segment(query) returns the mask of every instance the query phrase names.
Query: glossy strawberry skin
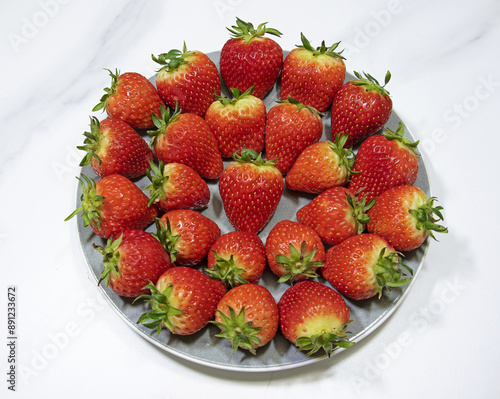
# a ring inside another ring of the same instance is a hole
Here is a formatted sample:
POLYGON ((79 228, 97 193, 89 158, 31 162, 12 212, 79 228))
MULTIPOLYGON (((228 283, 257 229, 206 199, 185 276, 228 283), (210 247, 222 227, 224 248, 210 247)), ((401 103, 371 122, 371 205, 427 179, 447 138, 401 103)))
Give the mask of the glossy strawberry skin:
POLYGON ((270 270, 277 276, 282 277, 290 273, 290 277, 289 281, 292 283, 304 280, 309 277, 306 273, 314 273, 318 268, 318 266, 312 266, 311 262, 318 262, 322 264, 325 260, 325 249, 320 237, 312 228, 303 224, 289 220, 282 220, 274 225, 267 237, 265 245, 266 255, 270 270), (291 265, 291 270, 287 270, 279 260, 278 256, 283 256, 290 259, 292 256, 290 246, 291 244, 299 253, 305 242, 305 254, 315 253, 310 262, 305 262, 304 267, 295 264, 291 265))
POLYGON ((250 94, 241 97, 234 101, 215 100, 207 110, 205 118, 218 142, 219 149, 223 158, 231 158, 234 152, 239 151, 243 148, 252 149, 259 153, 264 149, 265 139, 266 108, 264 102, 260 99, 250 94))
POLYGON ((114 74, 110 71, 112 78, 112 83, 111 87, 101 100, 102 102, 95 107, 94 110, 105 108, 107 115, 111 118, 116 118, 122 120, 131 126, 136 129, 148 129, 154 126, 151 116, 152 113, 160 116, 160 105, 164 104, 154 85, 144 76, 136 72, 118 73, 114 74))
POLYGON ((237 315, 244 307, 244 323, 252 322, 254 327, 262 329, 255 334, 259 340, 253 346, 254 350, 269 343, 275 336, 279 327, 279 312, 277 304, 274 298, 268 289, 260 285, 250 283, 238 286, 231 289, 223 296, 217 306, 217 311, 215 317, 215 321, 222 324, 224 321, 219 312, 223 313, 227 316, 230 316, 229 308, 230 306, 237 315))
POLYGON ((285 59, 282 67, 280 93, 280 100, 286 100, 290 96, 298 100, 302 103, 313 107, 319 111, 324 112, 331 106, 334 96, 343 85, 346 73, 346 66, 341 56, 337 55, 319 54, 304 47, 300 46, 292 50, 285 59))
POLYGON ((435 197, 428 198, 422 189, 416 186, 410 185, 399 185, 386 190, 377 197, 375 204, 368 212, 370 217, 370 221, 366 226, 368 232, 382 236, 398 251, 410 251, 421 246, 429 235, 433 235, 433 231, 447 233, 447 228, 436 224, 435 213, 442 219, 440 211, 442 207, 433 208, 433 202, 435 197), (429 213, 422 219, 426 222, 419 226, 419 218, 416 216, 425 208, 429 213))
MULTIPOLYGON (((233 258, 235 269, 242 269, 241 272, 237 272, 239 277, 243 279, 248 283, 256 284, 261 279, 267 264, 264 244, 258 235, 254 233, 243 231, 232 231, 218 237, 213 244, 208 254, 207 261, 208 270, 215 269, 218 262, 216 255, 226 260, 233 258)), ((220 276, 222 281, 231 287, 237 286, 243 283, 231 275, 229 281, 220 276)))
POLYGON ((283 51, 277 42, 267 37, 256 37, 246 43, 243 39, 232 38, 226 41, 221 51, 220 62, 220 72, 228 88, 236 88, 243 92, 255 85, 254 96, 262 99, 265 95, 273 86, 278 78, 283 61, 283 51))
POLYGON ((331 113, 331 123, 332 137, 334 137, 339 133, 348 134, 349 136, 345 146, 350 147, 362 141, 382 128, 389 119, 392 112, 392 100, 388 95, 380 94, 375 91, 367 91, 364 87, 355 85, 351 80, 342 86, 335 96, 332 104, 331 113))
POLYGON ((158 280, 156 287, 160 292, 164 292, 170 284, 173 288, 168 300, 170 305, 182 312, 182 314, 172 316, 171 320, 173 328, 169 329, 173 334, 184 335, 190 335, 202 330, 214 316, 217 305, 225 292, 225 287, 221 282, 211 279, 199 270, 188 267, 181 266, 177 266, 166 271, 158 280))
POLYGON ((267 115, 265 145, 267 159, 274 160, 277 167, 284 176, 291 168, 301 152, 311 144, 318 141, 321 137, 323 132, 323 125, 322 120, 318 113, 306 107, 299 103, 283 102, 275 105, 270 109, 267 115))
POLYGON ((317 196, 310 202, 299 209, 296 215, 297 221, 306 225, 314 229, 325 243, 329 245, 337 245, 345 239, 351 236, 359 233, 360 227, 354 215, 353 209, 348 202, 346 194, 353 196, 353 193, 345 187, 332 187, 317 196))
POLYGON ((182 113, 173 121, 166 126, 166 130, 156 137, 153 144, 153 151, 157 158, 166 164, 175 162, 184 164, 195 170, 202 178, 213 179, 218 178, 224 167, 217 141, 206 121, 201 117, 193 113, 182 113))
POLYGON ((90 132, 85 133, 86 138, 83 146, 78 146, 79 149, 87 151, 87 155, 83 159, 80 165, 90 164, 91 168, 97 175, 102 177, 113 174, 119 174, 131 179, 144 175, 149 167, 149 161, 153 159, 153 153, 144 139, 127 123, 117 118, 107 118, 99 122, 97 119, 91 119, 90 132))
POLYGON ((172 210, 162 215, 160 219, 164 226, 167 226, 167 218, 171 227, 171 232, 173 236, 180 236, 173 244, 175 263, 179 265, 190 266, 196 265, 205 259, 211 247, 215 241, 221 234, 221 230, 215 222, 202 214, 193 210, 183 209, 181 210, 172 210))
POLYGON ((360 197, 366 195, 367 201, 375 198, 383 192, 392 187, 404 184, 412 185, 416 181, 419 169, 418 158, 416 153, 397 141, 388 139, 383 135, 374 135, 362 142, 358 150, 353 167, 354 172, 348 186, 354 192, 359 192, 360 197))
POLYGON ((221 84, 219 72, 216 65, 205 53, 198 51, 186 51, 185 48, 183 53, 179 55, 183 58, 184 62, 174 68, 161 68, 156 77, 156 84, 158 92, 165 104, 171 108, 175 108, 178 104, 183 113, 193 113, 203 117, 214 98, 214 94, 220 95, 221 91, 221 84))
MULTIPOLYGON (((116 269, 112 268, 109 272, 109 287, 116 293, 121 296, 130 297, 136 297, 146 293, 150 290, 144 289, 148 282, 156 283, 159 277, 167 270, 173 266, 168 253, 161 243, 149 233, 142 230, 133 229, 124 231, 120 234, 115 236, 112 240, 120 240, 120 244, 113 252, 114 256, 118 258, 116 262, 116 269)), ((100 278, 106 279, 106 275, 100 278)))
POLYGON ((395 249, 384 239, 378 235, 365 233, 348 238, 339 244, 328 249, 326 256, 325 266, 321 269, 323 277, 336 289, 342 294, 356 300, 361 300, 374 297, 379 291, 374 268, 378 260, 380 253, 384 247, 387 254, 395 252, 395 249))
POLYGON ((350 311, 341 295, 331 288, 323 284, 313 280, 304 280, 293 285, 284 292, 278 303, 280 318, 280 328, 283 334, 290 342, 295 343, 301 337, 309 337, 327 331, 340 332, 350 318, 350 311))
POLYGON ((225 213, 231 223, 236 230, 257 233, 264 228, 273 215, 281 199, 284 188, 284 180, 278 169, 274 165, 263 164, 257 165, 250 162, 239 162, 235 161, 228 165, 219 178, 219 190, 225 213))

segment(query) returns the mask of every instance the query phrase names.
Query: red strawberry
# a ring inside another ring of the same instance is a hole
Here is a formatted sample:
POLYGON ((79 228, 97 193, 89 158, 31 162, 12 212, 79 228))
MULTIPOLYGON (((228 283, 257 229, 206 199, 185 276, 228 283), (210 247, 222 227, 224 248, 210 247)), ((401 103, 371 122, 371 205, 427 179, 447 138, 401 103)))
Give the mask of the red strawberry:
POLYGON ((339 133, 346 134, 349 136, 345 146, 350 147, 362 141, 382 128, 388 120, 392 112, 392 101, 387 90, 385 88, 391 77, 390 72, 386 73, 384 86, 380 85, 377 80, 367 73, 364 78, 357 72, 355 72, 357 79, 344 84, 334 97, 331 110, 331 121, 332 137, 334 137, 339 133))
POLYGON ((293 285, 284 292, 278 303, 280 318, 280 327, 284 336, 301 350, 308 351, 307 355, 311 355, 322 348, 329 357, 336 347, 348 348, 354 345, 354 342, 350 342, 347 337, 346 327, 350 317, 350 311, 341 295, 331 288, 316 281, 306 280, 293 285))
POLYGON ((325 266, 321 269, 324 277, 330 284, 342 294, 356 300, 361 300, 371 298, 378 294, 380 299, 384 288, 399 287, 408 283, 412 279, 401 272, 400 268, 404 268, 412 275, 412 269, 401 263, 401 257, 385 239, 375 234, 361 234, 348 238, 337 245, 330 248, 327 252, 325 266))
POLYGON ((107 114, 110 118, 117 118, 122 120, 137 129, 148 129, 153 127, 152 114, 160 115, 160 107, 163 103, 154 85, 145 77, 139 73, 129 72, 121 74, 116 69, 115 73, 108 71, 112 79, 110 88, 103 89, 106 93, 101 97, 100 102, 93 108, 93 112, 101 109, 106 110, 107 114))
POLYGON ((169 163, 165 165, 161 160, 158 166, 151 161, 150 168, 146 173, 152 184, 145 189, 151 191, 150 202, 156 204, 162 211, 166 212, 176 209, 200 209, 205 207, 209 202, 211 195, 206 181, 201 178, 199 174, 190 167, 180 163, 169 163))
POLYGON ((210 278, 201 271, 189 267, 178 266, 169 269, 162 274, 155 285, 151 283, 144 287, 151 291, 151 295, 142 295, 135 300, 144 299, 150 304, 152 310, 142 314, 136 323, 143 323, 145 327, 153 329, 160 333, 162 326, 168 329, 171 333, 181 335, 191 335, 205 327, 214 316, 217 305, 225 292, 225 287, 221 282, 210 278))
POLYGON ((284 188, 284 181, 281 174, 272 161, 266 161, 262 159, 261 155, 252 150, 243 149, 241 155, 235 154, 235 161, 228 165, 219 178, 219 190, 225 212, 230 222, 236 230, 258 233, 268 223, 275 211, 282 196, 284 188))
POLYGON ((317 277, 316 270, 320 267, 322 267, 325 260, 325 250, 320 237, 312 228, 300 223, 288 220, 282 220, 276 224, 268 234, 265 245, 266 254, 269 266, 272 272, 280 277, 278 282, 288 282, 292 283, 309 278, 313 278, 317 277))
POLYGON ((314 108, 321 112, 326 111, 332 103, 334 96, 343 84, 346 73, 346 68, 343 57, 340 52, 335 52, 339 44, 338 42, 327 48, 324 41, 320 47, 314 48, 302 33, 301 38, 302 45, 298 46, 289 53, 285 59, 282 67, 280 96, 281 100, 286 100, 290 96, 305 104, 314 108))
POLYGON ((237 26, 228 29, 232 37, 223 45, 220 56, 220 72, 228 88, 236 88, 243 92, 255 85, 254 96, 262 99, 275 83, 279 75, 283 61, 283 51, 279 44, 269 37, 264 37, 265 33, 280 37, 281 33, 275 29, 266 27, 267 22, 261 24, 256 28, 250 23, 237 18, 237 26))
POLYGON ((191 113, 204 117, 206 111, 213 101, 214 93, 221 95, 221 85, 220 76, 216 65, 207 55, 199 51, 187 51, 185 42, 182 51, 174 49, 166 53, 162 53, 158 57, 152 56, 153 60, 163 66, 157 73, 156 82, 157 89, 162 99, 169 108, 174 108, 178 102, 182 112, 191 113))
POLYGON ((366 196, 367 200, 375 198, 384 191, 392 187, 403 184, 408 184, 412 185, 416 180, 419 168, 418 161, 418 155, 415 150, 418 142, 413 142, 404 136, 404 126, 400 123, 396 132, 386 128, 387 133, 383 135, 375 135, 368 138, 360 145, 356 157, 353 168, 354 173, 348 187, 354 192, 359 192, 361 196, 366 196))
POLYGON ((284 176, 288 172, 302 151, 311 144, 318 141, 321 137, 323 132, 323 124, 320 114, 313 108, 304 105, 293 98, 289 98, 288 100, 279 102, 270 109, 267 116, 265 137, 266 157, 275 161, 276 166, 284 176))
POLYGON ((216 325, 221 329, 221 333, 216 335, 216 337, 226 338, 231 342, 233 353, 239 348, 244 349, 255 355, 256 349, 265 345, 271 341, 275 336, 277 332, 279 324, 279 314, 278 307, 275 300, 269 291, 263 286, 252 284, 245 284, 237 287, 233 288, 226 293, 217 305, 215 319, 212 323, 216 325))
POLYGON ((222 157, 227 158, 231 157, 235 151, 239 151, 243 148, 247 148, 252 149, 259 153, 264 149, 264 138, 266 115, 266 108, 264 102, 260 99, 252 95, 253 87, 242 93, 237 89, 232 88, 233 99, 218 96, 208 109, 205 118, 213 133, 217 140, 222 157))
POLYGON ((221 173, 223 169, 223 161, 219 150, 217 141, 206 121, 201 117, 193 113, 180 113, 178 108, 172 111, 163 107, 161 108, 161 118, 153 117, 157 130, 148 132, 152 137, 151 143, 154 153, 158 159, 166 164, 175 162, 185 164, 195 170, 202 178, 213 179, 217 178, 221 173))
POLYGON ((90 226, 97 235, 104 238, 110 238, 128 229, 137 229, 142 230, 153 222, 158 212, 157 207, 148 205, 149 199, 142 190, 126 177, 116 174, 112 174, 101 179, 96 182, 84 175, 79 179, 82 189, 81 206, 65 219, 66 221, 81 212, 84 226, 90 226))
POLYGON ((294 190, 311 193, 318 194, 332 187, 346 185, 351 177, 352 169, 355 159, 353 151, 349 148, 344 148, 344 144, 347 139, 346 135, 337 135, 335 142, 327 141, 322 141, 314 143, 303 150, 286 176, 285 181, 288 188, 294 190))
POLYGON ((296 215, 298 223, 302 223, 314 229, 325 243, 329 245, 337 245, 345 239, 351 236, 362 233, 369 218, 366 213, 373 205, 373 201, 366 204, 364 200, 358 201, 350 191, 344 187, 333 187, 320 194, 307 204, 298 210, 296 215))
POLYGON ((253 283, 257 283, 260 279, 266 267, 266 258, 264 244, 258 235, 254 233, 243 231, 232 231, 217 238, 208 254, 207 261, 208 267, 206 270, 210 277, 221 280, 227 287, 232 288, 242 284, 253 283))
POLYGON ((127 297, 135 297, 150 292, 143 287, 150 281, 155 283, 162 274, 173 265, 170 260, 170 256, 160 241, 147 232, 135 229, 133 230, 125 230, 119 235, 113 238, 109 238, 105 247, 99 246, 94 244, 94 246, 103 256, 103 263, 104 267, 100 279, 99 283, 104 279, 106 285, 119 295, 127 297))
POLYGON ((149 167, 149 161, 153 159, 153 154, 146 141, 128 124, 117 118, 107 118, 100 122, 93 116, 90 123, 90 132, 84 133, 85 139, 83 145, 76 147, 86 153, 79 166, 89 165, 97 175, 102 177, 112 174, 120 174, 131 179, 144 175, 149 167))
POLYGON ((215 222, 198 212, 186 209, 173 210, 163 214, 160 220, 156 222, 157 231, 162 234, 166 234, 166 241, 167 251, 170 253, 172 261, 178 264, 188 266, 193 266, 201 262, 207 255, 212 245, 221 233, 220 229, 215 222))
POLYGON ((429 234, 435 240, 434 232, 447 233, 448 229, 436 223, 443 218, 441 206, 434 206, 435 197, 428 198, 421 188, 410 185, 401 185, 386 190, 377 197, 375 204, 369 211, 370 220, 366 227, 368 232, 382 236, 398 251, 409 251, 421 246, 429 234))

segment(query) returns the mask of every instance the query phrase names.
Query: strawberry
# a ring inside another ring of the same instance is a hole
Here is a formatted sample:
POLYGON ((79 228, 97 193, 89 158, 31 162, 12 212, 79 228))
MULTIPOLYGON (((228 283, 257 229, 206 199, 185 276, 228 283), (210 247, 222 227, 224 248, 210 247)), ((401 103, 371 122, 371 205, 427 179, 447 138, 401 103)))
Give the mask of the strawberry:
POLYGON ((231 342, 233 354, 239 348, 246 350, 255 355, 256 349, 265 345, 271 341, 277 333, 279 324, 279 314, 278 307, 274 298, 266 287, 255 284, 244 284, 231 289, 224 295, 218 304, 216 309, 215 320, 211 322, 219 327, 221 331, 216 337, 225 338, 231 342))
POLYGON ((353 168, 354 173, 348 186, 353 192, 358 192, 368 200, 375 198, 384 191, 394 186, 415 183, 419 171, 418 159, 419 155, 414 151, 419 142, 413 142, 404 136, 404 128, 401 122, 395 132, 387 128, 386 133, 382 135, 375 135, 368 138, 361 143, 357 153, 353 168))
POLYGON ((364 200, 358 201, 350 190, 344 187, 333 187, 318 195, 310 202, 299 209, 296 215, 298 222, 306 225, 314 229, 325 243, 329 245, 337 245, 345 239, 351 236, 362 233, 369 218, 366 213, 373 205, 374 201, 367 204, 364 200))
POLYGON ((261 155, 252 150, 244 149, 240 155, 234 154, 234 162, 230 163, 220 176, 219 181, 219 190, 225 213, 233 227, 237 230, 258 233, 268 223, 275 211, 282 196, 284 188, 284 180, 279 170, 274 166, 274 162, 264 160, 261 155))
POLYGON ((114 73, 108 70, 111 77, 111 86, 104 89, 105 93, 101 98, 99 103, 93 109, 92 111, 105 110, 110 118, 115 118, 120 119, 127 123, 135 129, 148 129, 154 127, 151 115, 153 114, 160 115, 160 105, 164 104, 154 85, 145 77, 139 73, 131 72, 120 74, 117 69, 114 73))
POLYGON ((283 63, 281 77, 280 100, 286 100, 290 96, 305 104, 314 108, 321 112, 325 111, 331 106, 334 96, 344 83, 346 73, 345 58, 341 55, 342 51, 336 52, 339 42, 327 48, 324 41, 323 41, 320 47, 314 48, 304 35, 301 33, 301 40, 302 44, 293 49, 286 57, 283 63))
POLYGON ((121 296, 130 297, 135 297, 150 292, 143 287, 150 281, 156 283, 159 277, 168 269, 173 266, 169 255, 161 242, 149 233, 142 230, 132 229, 123 231, 120 235, 108 239, 105 247, 94 244, 94 246, 103 256, 103 263, 104 267, 100 278, 99 283, 104 280, 106 285, 110 287, 114 292, 121 296))
POLYGON ((318 141, 321 137, 323 132, 323 123, 320 114, 312 107, 306 106, 293 98, 289 97, 288 100, 279 102, 270 109, 267 115, 265 139, 266 158, 275 160, 275 165, 284 176, 290 169, 302 151, 311 144, 318 141))
POLYGON ((217 141, 206 121, 198 115, 193 113, 181 113, 179 109, 175 108, 172 112, 169 108, 161 107, 161 118, 154 116, 153 119, 157 130, 148 131, 148 134, 152 136, 151 143, 154 154, 158 159, 166 164, 171 163, 181 163, 191 167, 203 178, 210 179, 215 179, 220 175, 223 169, 223 164, 222 157, 219 150, 217 141))
POLYGON ((436 223, 443 218, 441 206, 434 206, 435 197, 428 198, 421 188, 406 184, 390 188, 379 195, 376 200, 375 204, 368 212, 370 219, 366 227, 368 232, 382 236, 398 251, 409 251, 421 246, 428 236, 435 239, 434 232, 447 233, 447 228, 436 223))
POLYGON ((413 276, 412 269, 401 263, 401 257, 387 241, 378 235, 368 233, 353 236, 327 250, 325 265, 321 270, 324 278, 343 295, 356 300, 361 300, 371 298, 378 294, 380 299, 384 288, 400 287, 408 283, 412 278, 403 274, 400 269, 404 268, 413 276))
POLYGON ((169 269, 162 274, 155 285, 151 282, 144 287, 150 290, 151 294, 141 295, 134 300, 145 299, 153 309, 141 315, 137 322, 160 333, 163 325, 173 334, 182 335, 192 335, 205 327, 214 316, 217 305, 225 293, 225 287, 221 282, 210 278, 201 271, 188 267, 178 266, 169 269))
POLYGON ((335 142, 329 141, 322 141, 314 143, 305 148, 299 156, 287 174, 285 180, 286 185, 289 189, 304 192, 318 194, 332 187, 346 185, 351 178, 352 168, 355 161, 355 156, 353 152, 350 148, 344 148, 345 141, 347 140, 348 135, 337 135, 335 142))
POLYGON ((230 158, 235 151, 239 151, 243 148, 247 148, 252 149, 259 153, 264 149, 264 138, 266 115, 266 108, 264 102, 259 98, 252 95, 253 87, 246 91, 242 92, 235 88, 231 89, 234 97, 231 99, 224 97, 216 96, 216 100, 210 106, 205 115, 206 120, 218 142, 219 149, 223 158, 230 158))
POLYGON ((287 281, 291 283, 309 278, 313 278, 317 277, 316 270, 320 267, 322 267, 325 260, 325 250, 320 237, 311 227, 305 225, 294 221, 286 220, 282 220, 275 225, 268 234, 265 245, 266 255, 270 269, 276 275, 280 277, 278 281, 279 283, 287 281))
POLYGON ((187 209, 171 210, 163 215, 156 223, 158 234, 166 234, 166 246, 173 262, 177 264, 188 266, 194 266, 201 262, 207 255, 211 247, 217 238, 221 235, 221 231, 217 224, 212 220, 198 212, 187 209))
POLYGON ((350 317, 350 311, 341 295, 331 288, 321 283, 311 280, 305 280, 293 285, 284 292, 278 303, 281 333, 300 350, 308 351, 306 355, 312 355, 322 348, 329 357, 336 347, 348 348, 353 346, 354 342, 348 341, 346 328, 350 317))
POLYGON ((147 177, 151 180, 151 184, 145 189, 151 192, 149 204, 155 203, 164 213, 176 209, 190 209, 194 210, 204 208, 209 203, 211 195, 206 181, 201 178, 199 174, 190 167, 180 163, 169 163, 165 165, 161 160, 158 166, 154 163, 150 161, 150 168, 146 172, 147 177))
POLYGON ((209 276, 212 278, 221 280, 227 287, 232 288, 242 284, 253 283, 257 283, 261 278, 266 266, 266 256, 263 242, 257 234, 244 231, 233 231, 222 235, 216 239, 211 248, 207 258, 208 267, 206 270, 209 276))
POLYGON ((68 220, 81 212, 84 227, 90 226, 97 235, 103 238, 110 238, 128 229, 137 229, 142 230, 152 223, 158 212, 157 207, 148 205, 149 199, 143 191, 130 180, 123 176, 117 174, 113 174, 102 178, 96 182, 84 175, 79 179, 82 188, 81 205, 64 220, 68 220))
POLYGON ((162 66, 159 70, 156 77, 156 85, 160 96, 167 106, 174 109, 178 103, 182 112, 196 114, 204 118, 207 109, 213 101, 214 94, 221 95, 221 84, 219 72, 216 65, 205 53, 198 51, 188 51, 185 42, 182 51, 173 49, 166 53, 162 53, 156 57, 153 54, 152 59, 162 66))
POLYGON ((250 23, 237 18, 236 21, 237 25, 227 29, 231 34, 231 38, 226 41, 221 50, 220 59, 220 72, 228 88, 236 88, 244 92, 254 85, 255 89, 253 95, 262 99, 275 83, 279 75, 283 61, 283 50, 277 42, 264 35, 268 34, 280 37, 282 33, 275 29, 266 27, 267 22, 260 24, 256 28, 250 23))
POLYGON ((391 76, 389 70, 385 77, 385 81, 384 85, 380 85, 378 81, 372 76, 366 73, 364 78, 357 72, 355 72, 357 79, 348 82, 343 85, 337 93, 334 98, 331 109, 331 123, 332 137, 334 137, 339 133, 345 134, 349 136, 345 146, 350 147, 362 141, 382 128, 388 120, 392 112, 392 101, 385 87, 390 80, 391 76))
POLYGON ((149 161, 153 159, 153 154, 146 141, 128 124, 117 118, 107 118, 99 122, 97 118, 91 116, 90 125, 90 132, 84 132, 85 139, 83 146, 77 146, 78 149, 86 152, 79 166, 90 165, 92 169, 97 175, 102 177, 112 174, 120 174, 130 179, 144 175, 149 167, 149 161))

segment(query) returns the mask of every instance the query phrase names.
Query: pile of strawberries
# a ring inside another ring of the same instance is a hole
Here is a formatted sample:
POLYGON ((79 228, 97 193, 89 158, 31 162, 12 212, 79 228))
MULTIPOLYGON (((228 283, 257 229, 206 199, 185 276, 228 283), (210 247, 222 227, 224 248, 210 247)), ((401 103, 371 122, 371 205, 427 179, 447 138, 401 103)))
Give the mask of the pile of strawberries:
POLYGON ((280 332, 298 348, 311 354, 321 350, 330 355, 336 347, 352 347, 347 328, 351 314, 343 296, 356 300, 378 300, 386 290, 408 284, 414 271, 403 263, 404 252, 420 247, 427 237, 448 230, 437 222, 443 218, 440 207, 415 184, 418 173, 417 143, 406 138, 402 123, 395 131, 383 128, 392 113, 392 102, 386 87, 391 77, 388 71, 383 86, 372 75, 355 73, 355 79, 346 82, 346 65, 337 44, 313 47, 303 34, 299 45, 285 56, 280 46, 269 35, 282 36, 277 30, 238 19, 220 53, 220 66, 200 51, 174 50, 152 57, 160 66, 154 86, 147 78, 137 73, 109 72, 112 80, 94 111, 103 110, 108 115, 103 121, 91 116, 90 129, 79 149, 85 152, 81 165, 89 165, 99 178, 78 177, 82 187, 81 204, 66 220, 80 213, 85 226, 107 241, 105 245, 93 245, 103 256, 101 281, 121 296, 147 301, 151 309, 136 321, 159 332, 163 328, 180 335, 194 334, 211 322, 220 328, 218 336, 230 341, 234 352, 241 348, 254 354, 280 332), (296 220, 281 220, 272 227, 264 242, 259 235, 276 211, 285 189, 313 198, 296 212, 296 220), (212 205, 208 183, 216 182, 224 213, 234 230, 225 232, 201 211, 212 205), (260 281, 267 268, 288 288, 276 299, 260 281), (262 98, 274 87, 279 87, 279 101, 267 110, 262 98), (321 140, 327 111, 331 114, 330 140, 321 140), (135 183, 146 175, 150 184, 143 190, 135 183), (230 98, 220 95, 223 82, 231 90, 230 98))

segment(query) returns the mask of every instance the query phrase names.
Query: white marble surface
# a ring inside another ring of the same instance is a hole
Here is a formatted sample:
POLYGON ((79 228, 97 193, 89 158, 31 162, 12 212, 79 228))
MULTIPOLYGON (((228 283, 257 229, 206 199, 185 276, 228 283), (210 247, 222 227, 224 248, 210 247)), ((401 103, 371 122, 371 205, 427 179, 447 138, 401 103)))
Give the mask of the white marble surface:
POLYGON ((500 328, 498 287, 499 263, 495 251, 498 246, 498 180, 500 139, 497 118, 500 107, 500 3, 495 0, 422 1, 386 0, 363 2, 336 0, 319 2, 242 0, 166 1, 95 1, 30 0, 0 2, 0 26, 1 31, 0 116, 2 145, 0 149, 0 246, 2 255, 0 305, 0 397, 6 397, 8 373, 7 288, 14 285, 17 290, 16 388, 19 399, 49 394, 54 398, 123 397, 171 398, 192 397, 201 390, 209 397, 229 397, 236 389, 238 398, 299 398, 313 394, 317 399, 356 395, 361 398, 403 397, 408 398, 497 398, 500 394, 500 345, 496 336, 500 328), (128 327, 101 298, 89 275, 80 249, 75 222, 62 222, 74 208, 80 151, 75 150, 88 126, 90 111, 109 82, 103 67, 152 75, 156 67, 149 56, 186 44, 205 52, 220 50, 228 36, 225 27, 233 24, 236 16, 256 23, 265 21, 285 34, 278 41, 285 50, 294 48, 302 31, 313 43, 342 41, 348 71, 363 70, 380 77, 391 69, 390 91, 397 111, 420 141, 434 194, 445 208, 446 224, 451 232, 431 244, 423 269, 405 301, 384 325, 356 347, 329 360, 298 369, 260 374, 237 373, 211 369, 178 359, 152 346, 128 327))

